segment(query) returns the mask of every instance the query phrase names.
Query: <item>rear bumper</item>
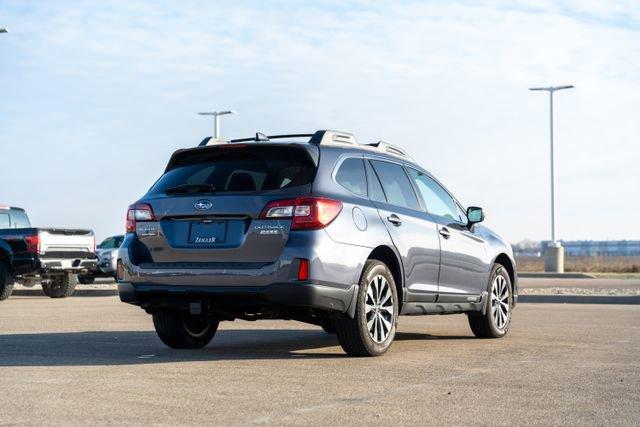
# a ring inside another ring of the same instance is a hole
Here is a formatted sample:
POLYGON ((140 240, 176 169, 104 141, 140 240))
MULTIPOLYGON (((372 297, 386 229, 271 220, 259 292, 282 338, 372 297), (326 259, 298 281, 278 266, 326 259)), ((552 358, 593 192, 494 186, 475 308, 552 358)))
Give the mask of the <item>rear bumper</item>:
POLYGON ((40 266, 41 270, 50 271, 55 271, 78 272, 77 273, 94 271, 96 268, 96 259, 40 259, 40 266))
POLYGON ((304 307, 336 312, 353 314, 358 286, 353 284, 343 288, 305 282, 293 283, 278 283, 265 286, 172 286, 152 284, 134 284, 130 282, 119 282, 118 289, 121 301, 140 306, 185 308, 191 303, 197 302, 204 303, 216 308, 230 310, 246 307, 256 307, 297 308, 304 307))
POLYGON ((60 272, 67 272, 80 273, 91 272, 97 268, 97 259, 93 258, 56 258, 40 257, 33 255, 26 255, 18 257, 14 257, 13 264, 14 274, 19 275, 33 275, 60 272))

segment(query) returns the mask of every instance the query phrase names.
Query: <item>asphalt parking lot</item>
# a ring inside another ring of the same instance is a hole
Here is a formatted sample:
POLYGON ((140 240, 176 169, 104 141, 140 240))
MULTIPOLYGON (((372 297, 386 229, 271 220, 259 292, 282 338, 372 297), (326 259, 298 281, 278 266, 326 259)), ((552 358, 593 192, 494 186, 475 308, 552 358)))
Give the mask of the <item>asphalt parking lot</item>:
POLYGON ((80 296, 57 301, 35 294, 14 296, 0 305, 0 389, 5 398, 0 410, 1 424, 52 424, 139 423, 243 425, 250 424, 359 424, 367 423, 424 424, 453 423, 510 424, 639 424, 640 412, 640 305, 601 305, 525 304, 518 306, 509 336, 501 340, 473 339, 464 316, 402 317, 396 342, 384 357, 372 359, 346 358, 334 337, 317 328, 294 322, 275 321, 223 323, 212 343, 203 350, 181 351, 165 348, 153 332, 150 317, 140 309, 120 303, 116 296, 80 296))

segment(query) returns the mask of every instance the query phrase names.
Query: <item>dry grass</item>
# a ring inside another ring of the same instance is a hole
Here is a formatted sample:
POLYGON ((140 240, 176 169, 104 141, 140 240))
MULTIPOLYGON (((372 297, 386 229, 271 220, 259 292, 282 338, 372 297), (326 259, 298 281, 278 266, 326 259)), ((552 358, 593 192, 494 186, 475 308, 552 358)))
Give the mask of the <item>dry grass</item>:
MULTIPOLYGON (((610 273, 640 273, 640 256, 634 256, 632 257, 565 257, 565 272, 610 273)), ((517 257, 518 271, 531 272, 537 272, 544 271, 544 261, 542 257, 517 257)))

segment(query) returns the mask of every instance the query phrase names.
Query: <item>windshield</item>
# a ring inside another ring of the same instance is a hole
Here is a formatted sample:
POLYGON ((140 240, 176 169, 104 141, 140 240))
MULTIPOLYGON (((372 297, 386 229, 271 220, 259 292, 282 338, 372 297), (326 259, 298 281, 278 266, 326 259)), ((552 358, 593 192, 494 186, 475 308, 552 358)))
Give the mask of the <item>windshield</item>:
POLYGON ((232 149, 220 148, 207 153, 200 153, 199 157, 191 157, 179 162, 179 166, 166 172, 151 188, 150 193, 207 193, 230 192, 255 192, 281 189, 304 185, 311 183, 316 168, 301 148, 289 147, 246 147, 239 146, 232 149))
POLYGON ((124 237, 125 236, 114 236, 106 239, 96 247, 100 248, 98 249, 114 249, 119 248, 123 241, 124 237))

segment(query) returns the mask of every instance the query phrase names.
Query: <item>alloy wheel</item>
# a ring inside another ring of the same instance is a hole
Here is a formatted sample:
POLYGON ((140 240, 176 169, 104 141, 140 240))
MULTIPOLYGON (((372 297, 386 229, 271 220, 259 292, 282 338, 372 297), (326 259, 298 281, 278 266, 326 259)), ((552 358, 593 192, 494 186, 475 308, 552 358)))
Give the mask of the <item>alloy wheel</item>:
POLYGON ((506 280, 502 275, 497 274, 492 283, 491 298, 491 312, 494 323, 497 329, 504 330, 508 323, 510 313, 509 296, 510 291, 509 286, 506 280))
POLYGON ((385 341, 391 332, 394 321, 394 301, 392 292, 389 283, 385 277, 381 275, 376 275, 369 283, 367 289, 365 299, 365 313, 369 334, 376 343, 381 343, 385 341))

